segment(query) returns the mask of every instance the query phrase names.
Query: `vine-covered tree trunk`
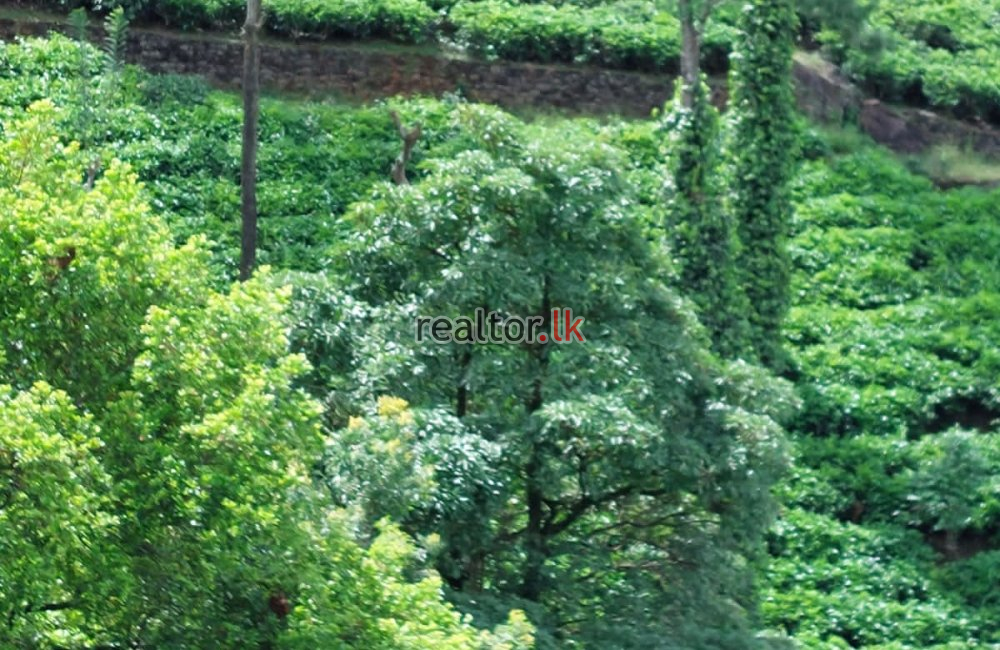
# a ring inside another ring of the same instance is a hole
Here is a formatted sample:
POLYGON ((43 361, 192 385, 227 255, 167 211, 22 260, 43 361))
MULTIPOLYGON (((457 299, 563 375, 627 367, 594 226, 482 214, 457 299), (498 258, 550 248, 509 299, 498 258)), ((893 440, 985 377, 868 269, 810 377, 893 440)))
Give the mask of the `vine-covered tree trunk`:
POLYGON ((793 172, 794 150, 794 108, 791 81, 793 42, 797 21, 793 0, 772 0, 747 4, 741 17, 739 37, 735 45, 731 78, 733 122, 732 208, 737 221, 742 249, 741 263, 746 291, 749 301, 753 343, 762 361, 773 368, 782 366, 781 325, 789 306, 790 267, 785 242, 792 208, 786 187, 793 172))
POLYGON ((717 2, 709 0, 680 0, 678 6, 683 38, 680 83, 668 121, 670 136, 670 168, 672 191, 668 206, 674 242, 681 265, 681 279, 699 307, 699 317, 711 334, 715 351, 726 357, 742 356, 749 350, 746 296, 739 287, 735 264, 735 235, 732 216, 723 209, 718 179, 719 143, 718 113, 709 102, 709 92, 702 79, 700 68, 701 35, 717 2))
POLYGON ((243 93, 244 115, 242 142, 241 186, 242 194, 242 225, 240 279, 245 281, 251 277, 256 263, 256 256, 258 221, 256 190, 258 135, 260 52, 258 40, 262 21, 261 0, 247 0, 247 16, 243 30, 244 42, 243 93))
POLYGON ((680 265, 681 281, 697 305, 699 318, 710 334, 715 351, 725 358, 752 356, 747 315, 749 308, 746 295, 740 286, 736 262, 736 237, 733 217, 724 209, 719 178, 719 114, 709 101, 707 87, 700 81, 679 91, 667 120, 670 128, 669 165, 672 187, 667 206, 673 242, 680 265))

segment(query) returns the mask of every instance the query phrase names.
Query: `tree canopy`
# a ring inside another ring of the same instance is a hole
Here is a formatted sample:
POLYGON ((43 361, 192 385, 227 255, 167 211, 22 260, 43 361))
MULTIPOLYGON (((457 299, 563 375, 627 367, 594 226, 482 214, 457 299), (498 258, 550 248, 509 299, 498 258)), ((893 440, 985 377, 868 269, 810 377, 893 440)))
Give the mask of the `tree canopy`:
POLYGON ((57 111, 50 102, 38 102, 20 123, 8 124, 0 153, 0 204, 3 210, 3 368, 0 395, 0 454, 3 498, 0 502, 0 578, 4 621, 0 633, 5 647, 245 647, 464 648, 516 648, 530 645, 531 627, 516 613, 497 636, 474 630, 441 598, 438 578, 407 574, 417 558, 412 544, 389 524, 381 525, 372 545, 364 550, 352 538, 349 521, 316 489, 309 467, 321 451, 320 406, 294 383, 309 367, 302 356, 290 353, 285 312, 290 293, 262 277, 219 293, 212 288, 206 253, 197 239, 178 249, 144 202, 141 187, 127 167, 115 162, 90 190, 84 183, 84 161, 76 144, 61 144, 54 127, 57 111))

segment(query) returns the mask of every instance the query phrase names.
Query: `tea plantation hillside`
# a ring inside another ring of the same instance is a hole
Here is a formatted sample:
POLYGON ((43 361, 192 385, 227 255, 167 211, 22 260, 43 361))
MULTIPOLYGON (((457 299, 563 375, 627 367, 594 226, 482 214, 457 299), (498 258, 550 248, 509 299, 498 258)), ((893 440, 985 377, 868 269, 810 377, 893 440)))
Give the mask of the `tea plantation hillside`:
MULTIPOLYGON (((258 266, 252 278, 237 283, 241 252, 241 98, 188 76, 157 76, 123 64, 114 37, 100 49, 56 35, 0 44, 0 648, 207 648, 405 650, 770 650, 852 648, 880 650, 1000 648, 1000 189, 936 187, 919 161, 899 159, 852 130, 776 121, 765 111, 717 115, 699 93, 643 120, 514 113, 448 96, 350 104, 263 97, 257 166, 258 266), (769 358, 754 347, 748 285, 783 284, 789 307, 769 358), (457 324, 480 310, 507 322, 535 316, 559 345, 528 338, 467 345, 457 324), (788 202, 787 224, 762 246, 759 225, 788 202), (769 249, 767 278, 731 270, 769 249), (449 341, 419 330, 423 318, 453 328, 449 341), (787 193, 756 182, 788 173, 787 193), (748 201, 760 200, 760 212, 734 224, 748 201)), ((267 28, 284 36, 440 41, 482 56, 673 71, 679 55, 679 27, 668 8, 651 3, 271 0, 267 28)), ((864 34, 889 41, 877 54, 831 14, 805 14, 799 42, 818 46, 883 97, 999 120, 1000 8, 980 0, 883 1, 864 16, 864 34)), ((228 0, 152 0, 129 7, 137 17, 185 29, 235 29, 246 5, 228 0)), ((724 2, 706 36, 706 68, 721 72, 748 28, 724 2)), ((734 91, 792 112, 787 83, 750 96, 757 70, 742 68, 734 91)))
MULTIPOLYGON (((543 2, 504 0, 265 0, 266 30, 278 36, 311 39, 386 39, 403 43, 435 43, 477 56, 520 61, 581 63, 633 70, 676 72, 680 63, 681 35, 675 3, 643 0, 550 0, 543 2)), ((1000 123, 1000 10, 992 0, 880 0, 874 4, 810 0, 800 3, 800 45, 819 49, 856 79, 870 93, 885 100, 925 106, 1000 123)), ((246 4, 238 0, 146 0, 122 3, 134 18, 184 30, 195 29, 236 30, 243 22, 246 4)), ((721 2, 707 28, 702 52, 704 69, 712 73, 725 72, 735 36, 740 1, 721 2)), ((105 11, 119 3, 102 0, 34 0, 25 4, 63 12, 79 5, 105 11)))

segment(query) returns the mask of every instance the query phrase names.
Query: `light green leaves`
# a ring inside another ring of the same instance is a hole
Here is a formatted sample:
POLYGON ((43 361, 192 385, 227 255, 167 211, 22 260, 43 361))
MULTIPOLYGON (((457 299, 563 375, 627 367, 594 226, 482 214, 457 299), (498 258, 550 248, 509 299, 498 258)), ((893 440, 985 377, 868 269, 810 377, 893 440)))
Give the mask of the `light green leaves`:
POLYGON ((113 391, 122 389, 139 344, 139 327, 153 301, 175 299, 204 286, 207 271, 194 248, 175 249, 163 225, 150 216, 135 176, 124 166, 114 163, 89 191, 84 185, 83 161, 74 144, 62 145, 55 131, 56 110, 50 102, 33 104, 24 122, 10 125, 7 139, 0 147, 0 207, 4 215, 4 226, 0 231, 0 267, 6 269, 0 281, 0 340, 4 341, 6 362, 0 376, 21 388, 42 377, 82 402, 108 399, 113 391))
MULTIPOLYGON (((440 579, 430 574, 411 582, 408 570, 417 551, 402 534, 388 526, 373 549, 363 552, 313 483, 312 468, 321 455, 320 407, 295 384, 310 368, 303 357, 289 353, 288 290, 262 270, 257 279, 220 292, 213 290, 202 241, 178 248, 144 202, 144 190, 127 167, 114 162, 88 188, 78 148, 59 138, 53 104, 34 104, 23 121, 5 125, 7 137, 0 145, 0 331, 0 611, 0 645, 15 647, 118 646, 247 648, 251 647, 430 648, 474 650, 493 637, 478 633, 440 598, 440 579)), ((520 639, 530 632, 515 624, 520 639)), ((450 451, 450 462, 465 451, 450 451)))
POLYGON ((103 589, 93 587, 94 582, 123 591, 126 587, 113 563, 116 555, 112 547, 118 521, 108 495, 112 481, 97 458, 103 447, 98 426, 73 405, 68 395, 42 382, 18 394, 9 387, 0 385, 0 604, 0 612, 7 624, 0 626, 0 643, 6 645, 59 628, 67 610, 95 611, 103 589))

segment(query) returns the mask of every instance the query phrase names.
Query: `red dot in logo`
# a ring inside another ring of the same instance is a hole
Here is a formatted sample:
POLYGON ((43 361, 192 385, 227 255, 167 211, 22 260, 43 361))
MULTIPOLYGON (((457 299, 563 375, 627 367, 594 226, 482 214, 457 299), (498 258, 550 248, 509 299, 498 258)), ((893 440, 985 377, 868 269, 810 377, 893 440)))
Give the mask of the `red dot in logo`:
POLYGON ((539 342, 543 343, 547 342, 548 338, 546 334, 540 334, 538 338, 539 342))

